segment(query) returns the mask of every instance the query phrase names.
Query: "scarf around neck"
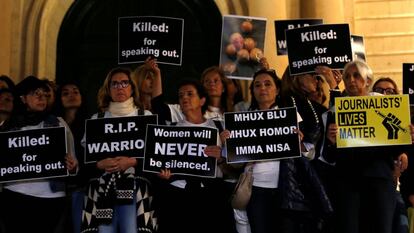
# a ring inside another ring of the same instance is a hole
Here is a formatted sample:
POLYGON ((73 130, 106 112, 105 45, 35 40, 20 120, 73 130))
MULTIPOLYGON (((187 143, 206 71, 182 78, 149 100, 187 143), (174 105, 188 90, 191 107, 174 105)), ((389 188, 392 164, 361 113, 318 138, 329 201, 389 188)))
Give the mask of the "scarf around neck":
POLYGON ((137 107, 135 105, 132 97, 129 98, 129 99, 123 102, 110 102, 108 110, 113 116, 124 116, 129 114, 137 110, 137 107))

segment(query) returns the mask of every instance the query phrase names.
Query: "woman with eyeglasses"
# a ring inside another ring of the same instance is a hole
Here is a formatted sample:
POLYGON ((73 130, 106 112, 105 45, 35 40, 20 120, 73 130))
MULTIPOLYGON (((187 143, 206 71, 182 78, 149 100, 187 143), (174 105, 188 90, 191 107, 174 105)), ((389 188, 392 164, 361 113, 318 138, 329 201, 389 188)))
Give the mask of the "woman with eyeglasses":
MULTIPOLYGON (((403 199, 400 192, 400 178, 402 174, 408 167, 408 158, 406 153, 401 153, 394 161, 394 166, 393 177, 396 188, 396 206, 394 214, 393 227, 393 233, 404 233, 408 232, 408 223, 407 210, 403 199)), ((373 92, 374 92, 386 95, 394 95, 399 94, 398 87, 394 80, 388 77, 379 77, 375 82, 372 87, 373 92)), ((401 190, 404 188, 402 186, 401 190)))
MULTIPOLYGON (((4 221, 5 232, 37 232, 54 233, 64 212, 65 202, 65 180, 61 178, 42 178, 42 179, 18 181, 5 183, 2 195, 1 206, 2 217, 4 221)), ((47 86, 35 76, 28 76, 17 85, 15 90, 18 98, 12 117, 2 125, 2 131, 23 131, 28 130, 62 126, 66 128, 66 137, 67 153, 65 157, 65 161, 66 169, 72 174, 76 173, 78 163, 75 156, 73 137, 71 132, 67 124, 62 119, 52 115, 46 110, 47 106, 47 101, 46 96, 47 86)), ((24 162, 22 166, 26 166, 24 162)))
MULTIPOLYGON (((393 216, 396 204, 395 187, 393 176, 394 164, 394 160, 403 152, 403 148, 396 146, 388 147, 384 146, 380 147, 336 148, 336 136, 338 133, 338 126, 332 122, 328 122, 327 135, 327 154, 336 162, 335 166, 336 176, 336 197, 337 201, 336 216, 336 232, 341 233, 392 233, 392 228, 393 216)), ((359 96, 380 95, 377 93, 371 93, 369 92, 373 79, 373 74, 371 68, 363 61, 358 60, 347 63, 344 68, 343 77, 346 93, 350 96, 359 96)), ((410 124, 411 135, 413 135, 412 126, 410 124)))
MULTIPOLYGON (((88 197, 85 207, 82 221, 82 232, 119 233, 153 232, 156 227, 156 222, 153 218, 151 184, 149 180, 143 175, 142 167, 142 159, 138 159, 117 154, 116 156, 107 158, 97 161, 96 167, 99 171, 98 176, 90 180, 87 192, 88 197), (132 195, 125 197, 122 193, 132 193, 132 195), (98 213, 107 213, 100 216, 98 213)), ((98 93, 98 105, 100 112, 93 115, 92 119, 102 118, 123 117, 143 115, 150 115, 151 113, 143 108, 139 100, 137 85, 131 78, 131 69, 118 67, 111 70, 107 75, 98 93)), ((86 142, 82 139, 82 143, 86 142)))
POLYGON ((386 95, 390 95, 399 94, 398 88, 396 83, 395 82, 395 81, 388 77, 381 77, 377 79, 373 85, 372 89, 373 91, 374 92, 386 95))

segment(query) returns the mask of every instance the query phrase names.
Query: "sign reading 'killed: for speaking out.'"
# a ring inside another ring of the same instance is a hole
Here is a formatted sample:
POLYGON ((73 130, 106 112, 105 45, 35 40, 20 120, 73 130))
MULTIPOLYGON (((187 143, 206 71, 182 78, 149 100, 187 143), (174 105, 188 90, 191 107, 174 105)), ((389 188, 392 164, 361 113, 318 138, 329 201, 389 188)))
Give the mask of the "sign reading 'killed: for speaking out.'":
POLYGON ((350 35, 348 24, 326 24, 324 25, 316 25, 288 30, 284 31, 286 32, 287 47, 289 64, 290 75, 295 75, 314 72, 317 65, 324 65, 328 66, 332 69, 343 69, 346 63, 347 63, 353 60, 350 35))
POLYGON ((347 97, 335 98, 336 122, 338 126, 337 143, 337 148, 348 147, 362 147, 377 146, 396 145, 411 144, 410 123, 410 115, 408 95, 388 95, 384 96, 373 96, 347 97))
POLYGON ((0 133, 0 148, 2 148, 2 154, 0 157, 0 182, 7 182, 19 180, 28 180, 55 177, 67 176, 68 172, 65 165, 66 147, 66 132, 64 127, 53 127, 49 128, 4 132, 0 133))
POLYGON ((403 92, 404 94, 408 94, 410 99, 410 105, 413 106, 414 104, 414 63, 403 63, 402 70, 403 68, 403 75, 402 79, 403 83, 403 92))
POLYGON ((151 54, 156 58, 158 63, 174 65, 181 65, 182 61, 182 51, 184 27, 184 19, 154 16, 137 16, 135 17, 120 17, 118 23, 119 30, 118 41, 119 50, 118 51, 118 63, 123 64, 140 62, 144 62, 151 54))

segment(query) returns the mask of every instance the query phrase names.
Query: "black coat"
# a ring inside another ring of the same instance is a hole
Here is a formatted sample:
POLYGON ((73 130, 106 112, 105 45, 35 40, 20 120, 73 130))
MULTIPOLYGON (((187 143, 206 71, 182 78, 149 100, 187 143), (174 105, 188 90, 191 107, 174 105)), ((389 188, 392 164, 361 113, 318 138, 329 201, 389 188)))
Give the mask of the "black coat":
POLYGON ((303 156, 299 158, 282 160, 280 163, 279 189, 281 190, 282 201, 281 199, 281 208, 288 210, 310 212, 314 214, 318 214, 320 216, 325 216, 330 215, 333 211, 331 203, 319 178, 317 174, 311 165, 309 160, 303 156))

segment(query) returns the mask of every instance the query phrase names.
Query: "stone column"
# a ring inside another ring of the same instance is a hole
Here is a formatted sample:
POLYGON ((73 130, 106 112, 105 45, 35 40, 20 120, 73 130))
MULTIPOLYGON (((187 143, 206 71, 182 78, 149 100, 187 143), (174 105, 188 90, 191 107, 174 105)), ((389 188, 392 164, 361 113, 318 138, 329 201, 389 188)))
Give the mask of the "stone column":
POLYGON ((301 18, 321 18, 325 21, 323 22, 329 24, 334 23, 343 23, 345 19, 344 18, 344 4, 343 0, 300 0, 300 14, 301 18))
POLYGON ((286 0, 248 0, 249 12, 250 16, 267 18, 267 22, 265 40, 265 49, 264 53, 269 63, 270 67, 276 70, 278 75, 281 77, 288 63, 287 56, 276 56, 276 40, 275 35, 274 20, 279 19, 287 19, 287 13, 286 0))

